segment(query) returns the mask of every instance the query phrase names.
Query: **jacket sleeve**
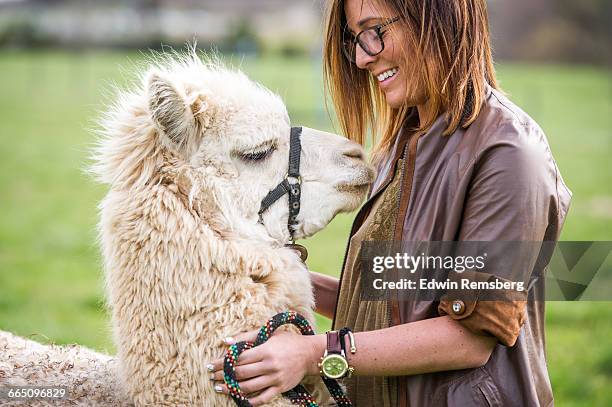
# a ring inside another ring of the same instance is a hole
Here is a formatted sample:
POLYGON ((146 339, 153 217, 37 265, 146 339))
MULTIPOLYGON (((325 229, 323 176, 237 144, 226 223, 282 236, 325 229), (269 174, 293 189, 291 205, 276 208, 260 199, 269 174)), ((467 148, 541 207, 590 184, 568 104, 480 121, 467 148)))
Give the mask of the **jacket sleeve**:
POLYGON ((559 214, 557 189, 559 180, 556 166, 540 129, 513 122, 502 124, 496 131, 506 132, 504 137, 495 137, 496 143, 485 148, 468 167, 463 180, 466 184, 464 200, 465 204, 459 232, 458 240, 488 242, 493 247, 500 242, 529 242, 512 253, 502 250, 490 252, 484 270, 452 273, 451 279, 467 279, 472 282, 521 281, 525 283, 525 291, 507 290, 496 291, 493 298, 488 290, 468 289, 449 291, 442 296, 438 309, 440 315, 449 315, 474 333, 494 336, 505 346, 514 346, 525 319, 528 283, 537 267, 543 269, 547 262, 538 243, 547 240, 557 240, 563 217, 559 214))

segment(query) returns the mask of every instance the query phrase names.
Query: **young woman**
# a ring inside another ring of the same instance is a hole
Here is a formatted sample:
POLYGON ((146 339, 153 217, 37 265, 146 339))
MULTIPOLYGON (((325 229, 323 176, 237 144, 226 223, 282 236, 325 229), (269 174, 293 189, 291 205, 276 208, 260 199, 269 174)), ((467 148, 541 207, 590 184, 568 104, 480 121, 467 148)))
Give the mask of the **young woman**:
MULTIPOLYGON (((334 318, 334 329, 352 328, 357 351, 346 356, 354 374, 346 380, 348 395, 356 406, 550 406, 553 398, 545 360, 544 327, 544 304, 540 285, 531 285, 527 292, 503 293, 492 301, 479 301, 479 290, 469 290, 435 300, 411 300, 392 295, 384 301, 362 300, 359 256, 363 241, 557 241, 572 196, 561 178, 546 139, 538 125, 499 91, 492 62, 485 0, 329 0, 324 51, 325 79, 344 133, 363 144, 368 131, 380 136, 372 152, 379 172, 370 197, 355 219, 340 280, 313 273, 318 313, 334 318)), ((266 343, 241 355, 236 371, 242 390, 254 396, 249 400, 256 406, 295 386, 306 375, 319 375, 318 365, 328 346, 325 334, 307 337, 277 333, 266 343)), ((535 250, 515 261, 529 277, 537 276, 549 260, 543 251, 535 250)), ((224 391, 220 360, 210 365, 217 390, 224 391)), ((479 281, 503 280, 493 267, 472 276, 479 281)), ((254 340, 255 333, 238 335, 234 340, 254 340)))

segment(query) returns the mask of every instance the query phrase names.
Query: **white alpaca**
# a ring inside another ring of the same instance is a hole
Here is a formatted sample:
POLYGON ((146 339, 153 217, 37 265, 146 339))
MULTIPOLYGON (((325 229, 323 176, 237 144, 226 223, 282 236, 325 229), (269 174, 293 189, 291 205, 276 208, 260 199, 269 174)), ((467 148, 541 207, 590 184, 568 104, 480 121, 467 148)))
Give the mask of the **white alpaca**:
MULTIPOLYGON (((202 62, 197 56, 190 56, 158 62, 143 75, 141 83, 131 93, 124 93, 102 122, 101 139, 95 153, 95 174, 111 188, 101 204, 100 232, 108 296, 117 348, 120 374, 127 391, 137 405, 233 406, 229 397, 215 393, 205 365, 224 354, 223 338, 240 332, 257 328, 277 312, 294 309, 313 323, 313 296, 308 271, 294 251, 283 246, 289 242, 287 198, 277 201, 257 222, 261 199, 283 179, 287 171, 290 125, 286 109, 280 98, 238 72, 225 69, 217 62, 202 62)), ((301 140, 302 199, 294 237, 304 238, 322 229, 338 212, 354 210, 364 198, 374 173, 364 161, 362 148, 340 136, 304 128, 301 140)), ((289 406, 291 402, 278 396, 269 405, 289 406)))
POLYGON ((8 390, 10 386, 15 390, 24 388, 21 386, 48 386, 58 388, 63 387, 66 392, 66 397, 61 399, 10 399, 4 395, 0 400, 0 405, 8 407, 13 406, 52 406, 56 407, 71 406, 96 407, 126 407, 131 405, 120 383, 117 373, 117 360, 77 345, 60 346, 54 345, 44 345, 0 330, 0 389, 8 390))

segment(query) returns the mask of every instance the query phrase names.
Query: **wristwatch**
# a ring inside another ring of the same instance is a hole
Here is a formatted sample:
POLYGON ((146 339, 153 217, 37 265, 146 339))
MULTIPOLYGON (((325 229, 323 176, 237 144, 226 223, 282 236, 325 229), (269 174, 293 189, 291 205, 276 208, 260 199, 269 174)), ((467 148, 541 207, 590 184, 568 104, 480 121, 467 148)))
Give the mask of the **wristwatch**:
POLYGON ((327 332, 327 348, 318 365, 320 369, 320 374, 330 379, 337 379, 352 374, 353 368, 349 366, 349 364, 343 349, 342 348, 340 335, 338 331, 327 332))

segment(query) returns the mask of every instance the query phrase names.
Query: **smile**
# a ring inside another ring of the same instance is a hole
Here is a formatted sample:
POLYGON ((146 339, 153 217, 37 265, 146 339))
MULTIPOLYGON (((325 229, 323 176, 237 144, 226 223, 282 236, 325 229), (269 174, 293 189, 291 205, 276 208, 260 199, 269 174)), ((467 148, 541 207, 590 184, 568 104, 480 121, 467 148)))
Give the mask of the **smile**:
POLYGON ((393 68, 391 69, 386 71, 376 76, 379 82, 383 82, 395 76, 398 71, 398 68, 393 68))

